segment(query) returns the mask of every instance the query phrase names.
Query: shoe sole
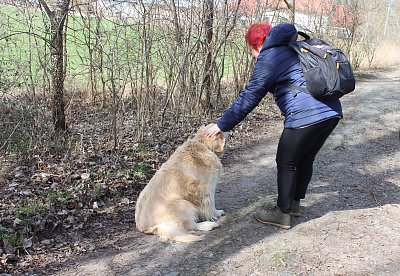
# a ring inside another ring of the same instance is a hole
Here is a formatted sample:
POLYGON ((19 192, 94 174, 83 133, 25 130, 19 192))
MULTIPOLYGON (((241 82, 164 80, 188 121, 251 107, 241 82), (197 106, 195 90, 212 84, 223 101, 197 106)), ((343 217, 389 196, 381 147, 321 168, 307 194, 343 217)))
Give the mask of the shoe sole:
POLYGON ((290 214, 295 217, 298 217, 302 215, 300 212, 296 213, 291 212, 290 214))
POLYGON ((276 223, 271 222, 263 221, 256 217, 255 217, 258 221, 264 224, 274 225, 275 226, 285 229, 289 229, 292 227, 289 225, 284 225, 276 223))

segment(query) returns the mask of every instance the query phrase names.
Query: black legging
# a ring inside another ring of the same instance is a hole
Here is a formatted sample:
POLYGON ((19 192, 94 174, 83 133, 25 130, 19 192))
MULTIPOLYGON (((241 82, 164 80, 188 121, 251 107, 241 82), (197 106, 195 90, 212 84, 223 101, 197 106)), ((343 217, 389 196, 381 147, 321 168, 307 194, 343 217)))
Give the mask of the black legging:
POLYGON ((339 122, 339 118, 332 118, 304 128, 294 129, 284 129, 279 141, 276 158, 278 174, 277 178, 278 186, 278 196, 277 205, 283 213, 290 213, 292 200, 299 200, 304 198, 306 193, 307 188, 312 176, 313 170, 313 163, 316 155, 319 151, 328 137, 339 122))

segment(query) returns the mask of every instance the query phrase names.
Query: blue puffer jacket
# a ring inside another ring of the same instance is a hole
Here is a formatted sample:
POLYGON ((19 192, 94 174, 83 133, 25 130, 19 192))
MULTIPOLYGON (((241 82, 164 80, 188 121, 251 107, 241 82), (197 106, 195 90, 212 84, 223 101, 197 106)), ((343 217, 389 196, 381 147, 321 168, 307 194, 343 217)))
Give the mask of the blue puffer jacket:
POLYGON ((246 117, 259 103, 268 91, 272 92, 276 103, 285 117, 284 128, 300 128, 320 122, 333 117, 343 118, 341 104, 339 100, 320 102, 307 93, 299 91, 292 91, 285 82, 289 81, 296 86, 306 87, 305 79, 302 72, 297 54, 285 44, 297 38, 297 31, 293 25, 288 23, 284 23, 273 27, 264 42, 256 62, 254 70, 250 79, 246 86, 231 106, 217 122, 218 127, 223 131, 229 131, 246 117))

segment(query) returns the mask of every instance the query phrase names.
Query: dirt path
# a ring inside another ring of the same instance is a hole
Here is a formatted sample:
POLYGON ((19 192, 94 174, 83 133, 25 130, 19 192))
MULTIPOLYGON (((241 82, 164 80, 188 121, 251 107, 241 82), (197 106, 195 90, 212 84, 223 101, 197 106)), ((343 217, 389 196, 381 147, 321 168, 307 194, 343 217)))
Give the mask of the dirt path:
POLYGON ((315 164, 315 173, 304 205, 303 216, 294 219, 294 227, 288 231, 258 223, 253 217, 254 210, 276 193, 275 151, 282 123, 267 122, 257 142, 243 148, 229 148, 223 160, 225 171, 217 191, 217 207, 225 210, 227 214, 221 221, 221 227, 209 232, 204 241, 193 244, 163 243, 155 236, 144 235, 134 230, 127 236, 115 237, 107 250, 93 253, 76 260, 74 264, 55 274, 60 275, 289 275, 400 275, 400 111, 400 70, 380 74, 376 77, 358 82, 356 91, 343 99, 345 117, 320 153, 315 164))

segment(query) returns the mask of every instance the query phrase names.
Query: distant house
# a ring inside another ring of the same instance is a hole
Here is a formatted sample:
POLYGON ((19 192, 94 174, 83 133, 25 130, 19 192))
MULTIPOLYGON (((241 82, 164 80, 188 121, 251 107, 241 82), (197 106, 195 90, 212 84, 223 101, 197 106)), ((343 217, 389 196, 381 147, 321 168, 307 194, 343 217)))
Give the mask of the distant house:
POLYGON ((172 2, 159 0, 80 0, 80 11, 88 15, 101 12, 100 13, 104 16, 111 18, 129 18, 136 19, 140 18, 145 14, 152 17, 154 19, 163 19, 170 20, 172 14, 175 9, 179 13, 184 13, 194 5, 189 0, 178 0, 174 2, 175 6, 172 6, 172 2))
MULTIPOLYGON (((349 36, 349 31, 354 23, 351 14, 346 9, 341 0, 295 0, 295 25, 299 28, 311 32, 322 32, 325 30, 336 30, 336 35, 343 37, 349 36)), ((229 12, 235 12, 242 20, 261 21, 266 19, 275 24, 283 22, 288 22, 290 17, 291 12, 283 0, 241 0, 238 7, 239 0, 233 0, 229 6, 229 12)))

